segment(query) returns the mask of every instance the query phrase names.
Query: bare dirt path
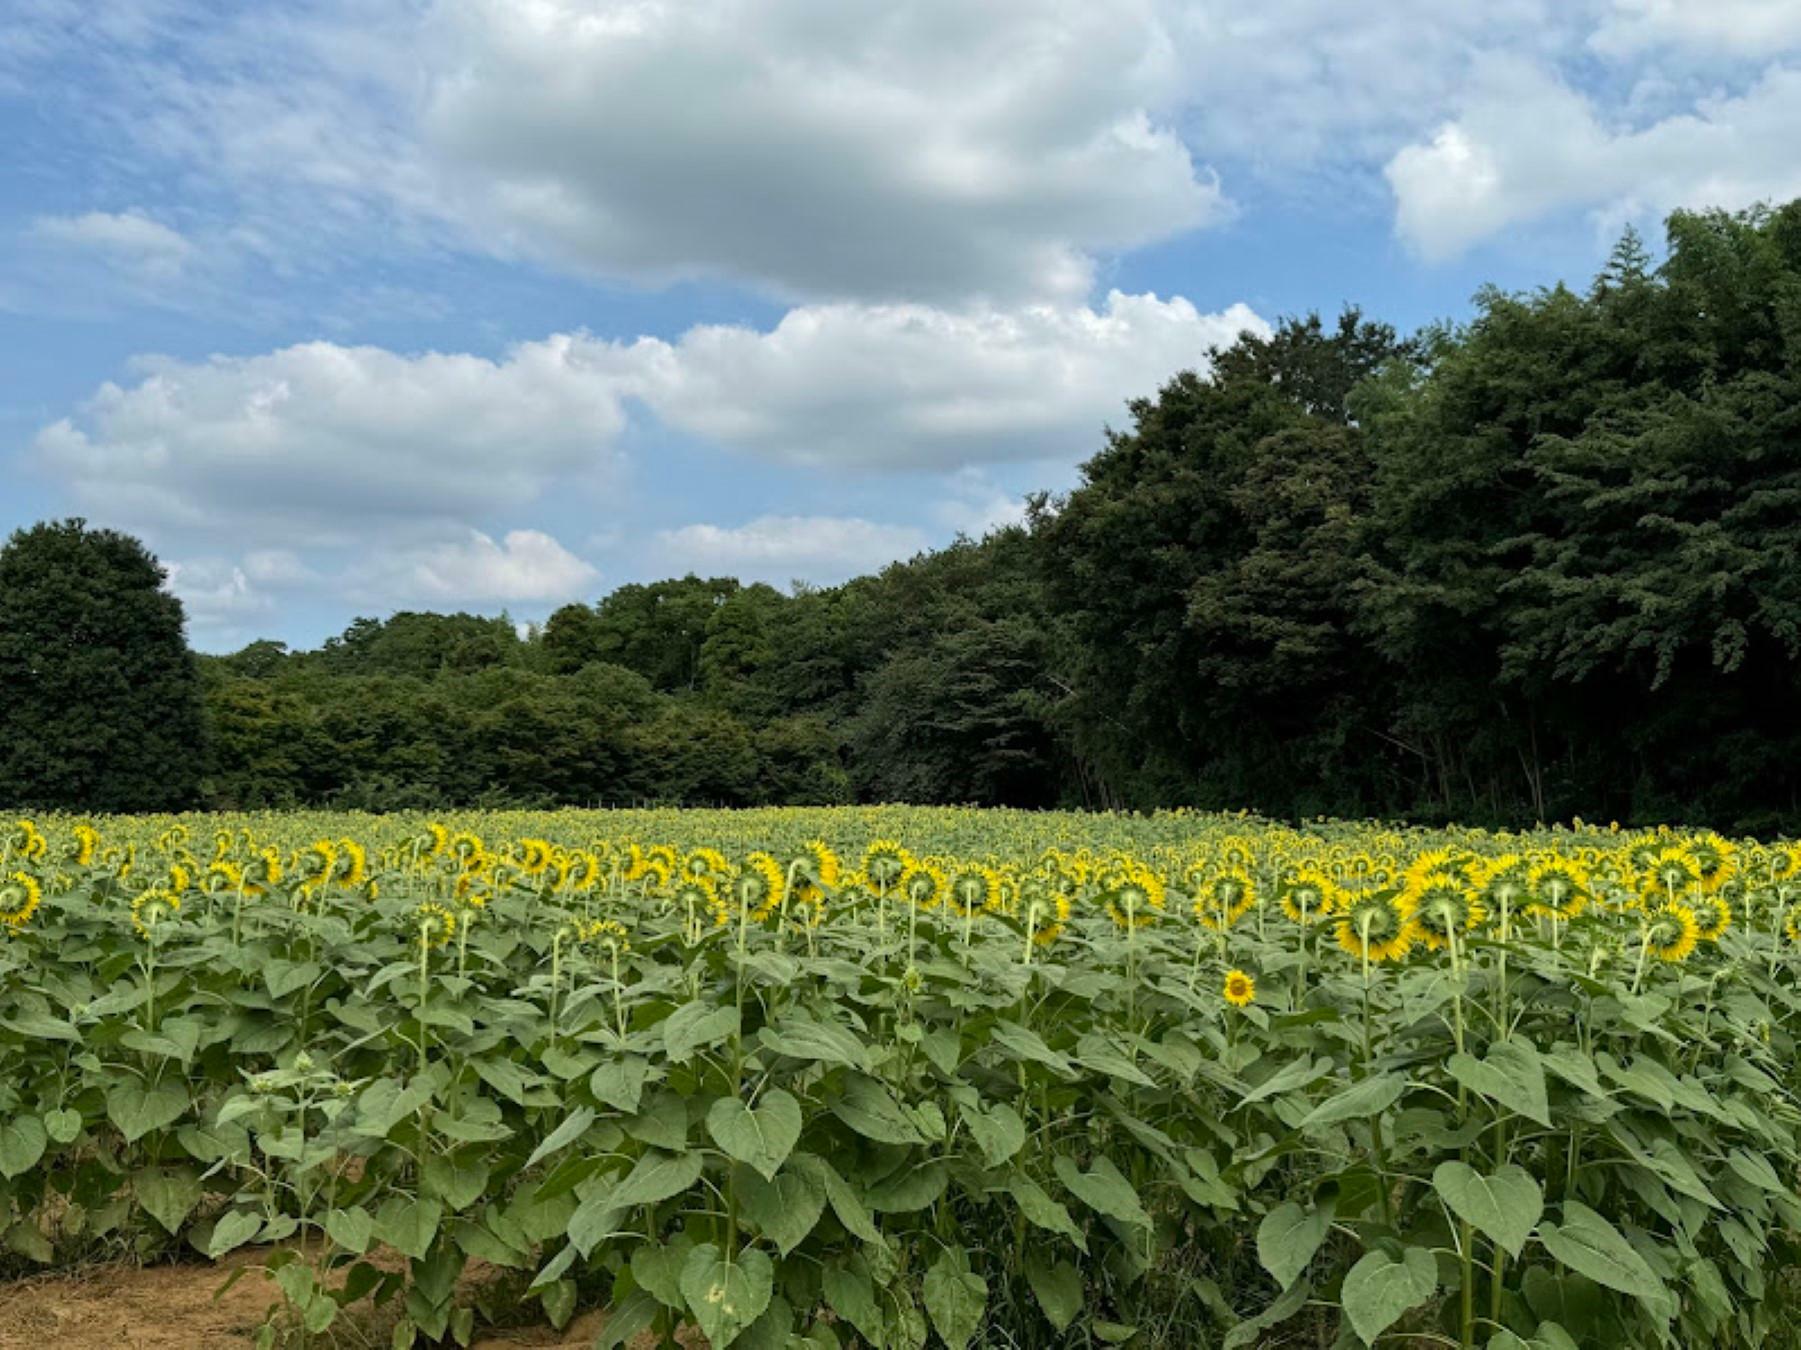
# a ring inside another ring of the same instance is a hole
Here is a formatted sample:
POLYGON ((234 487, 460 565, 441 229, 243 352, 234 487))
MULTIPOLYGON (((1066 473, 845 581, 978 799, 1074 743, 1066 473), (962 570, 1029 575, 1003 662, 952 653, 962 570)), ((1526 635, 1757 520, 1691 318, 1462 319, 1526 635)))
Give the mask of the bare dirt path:
MULTIPOLYGON (((0 1285, 0 1350, 249 1350, 270 1308, 281 1299, 277 1287, 259 1270, 251 1269, 221 1294, 228 1267, 197 1264, 147 1267, 97 1266, 70 1273, 38 1276, 0 1285)), ((595 1311, 578 1317, 560 1334, 547 1327, 478 1335, 473 1350, 590 1350, 605 1315, 595 1311)))

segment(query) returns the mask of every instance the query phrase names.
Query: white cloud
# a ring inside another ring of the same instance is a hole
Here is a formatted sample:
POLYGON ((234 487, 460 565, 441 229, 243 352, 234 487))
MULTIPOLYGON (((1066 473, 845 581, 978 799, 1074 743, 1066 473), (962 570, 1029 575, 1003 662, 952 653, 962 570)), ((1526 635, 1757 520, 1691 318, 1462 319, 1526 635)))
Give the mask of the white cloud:
POLYGON ((592 589, 599 575, 595 567, 567 551, 555 538, 539 530, 510 530, 500 542, 474 529, 461 539, 405 550, 381 550, 352 568, 345 578, 353 598, 387 604, 546 603, 576 598, 592 589))
POLYGON ((39 238, 69 248, 98 253, 112 264, 137 273, 149 281, 167 281, 177 278, 195 250, 185 235, 135 210, 120 213, 92 212, 76 216, 43 216, 34 221, 31 232, 39 238))
POLYGON ((1801 45, 1801 5, 1788 0, 1626 0, 1613 0, 1612 9, 1591 37, 1591 45, 1601 53, 1615 57, 1637 56, 1648 50, 1673 47, 1718 52, 1764 60, 1801 45))
POLYGON ((1512 60, 1488 63, 1458 117, 1440 127, 1430 141, 1405 147, 1385 170, 1397 200, 1397 231, 1427 257, 1449 257, 1504 229, 1568 209, 1592 210, 1608 217, 1658 215, 1679 207, 1738 207, 1801 194, 1801 159, 1794 153, 1795 129, 1801 122, 1801 71, 1773 67, 1742 96, 1703 99, 1690 110, 1637 128, 1610 124, 1593 101, 1543 71, 1512 60))
POLYGON ((641 394, 665 421, 697 434, 783 462, 840 468, 949 467, 995 460, 1084 457, 1098 447, 1102 425, 1120 419, 1127 398, 1148 395, 1178 370, 1203 366, 1209 346, 1230 344, 1242 330, 1268 332, 1268 324, 1243 304, 1217 314, 1202 314, 1186 299, 1112 293, 1100 311, 1077 305, 947 310, 914 305, 807 307, 790 311, 770 333, 714 325, 691 330, 674 345, 640 343, 641 394))
POLYGON ((42 430, 35 445, 42 460, 69 484, 85 506, 131 525, 235 536, 288 547, 359 539, 371 521, 457 520, 532 503, 555 476, 606 476, 617 460, 611 443, 624 424, 616 382, 590 368, 596 345, 578 337, 556 336, 516 347, 498 361, 465 354, 400 355, 380 348, 308 343, 252 357, 217 357, 204 362, 145 360, 137 385, 105 384, 77 413, 42 430))
POLYGON ((1129 248, 1219 218, 1221 192, 1162 118, 1180 88, 1172 45, 1155 0, 1096 6, 1077 0, 988 5, 936 0, 896 7, 881 0, 850 0, 824 8, 809 0, 654 0, 596 5, 586 0, 478 0, 434 6, 420 58, 428 69, 416 112, 420 140, 451 210, 483 235, 609 274, 655 279, 698 274, 728 275, 797 295, 929 298, 1085 292, 1091 253, 1129 248))
POLYGON ((806 307, 792 311, 770 332, 712 326, 695 328, 672 344, 646 338, 627 345, 569 333, 519 345, 498 361, 465 354, 403 355, 377 348, 314 342, 251 357, 144 361, 136 385, 105 384, 78 412, 40 431, 37 454, 94 511, 133 526, 228 536, 276 548, 355 542, 373 522, 460 522, 531 504, 558 482, 604 483, 615 468, 626 399, 641 399, 672 427, 774 460, 843 469, 942 468, 1000 460, 1085 458, 1130 397, 1149 394, 1179 369, 1203 365, 1208 347, 1268 326, 1245 306, 1205 315, 1186 300, 1113 294, 1100 311, 1077 305, 947 311, 917 305, 806 307))
POLYGON ((658 533, 658 551, 674 571, 735 574, 748 578, 784 581, 795 577, 818 583, 828 583, 873 570, 926 549, 931 542, 924 532, 912 526, 884 524, 856 517, 768 515, 733 528, 700 523, 658 533))
POLYGON ((202 557, 181 561, 167 561, 167 589, 180 598, 191 621, 199 628, 208 629, 234 625, 250 617, 273 610, 273 599, 257 589, 244 568, 228 559, 216 557, 202 557))

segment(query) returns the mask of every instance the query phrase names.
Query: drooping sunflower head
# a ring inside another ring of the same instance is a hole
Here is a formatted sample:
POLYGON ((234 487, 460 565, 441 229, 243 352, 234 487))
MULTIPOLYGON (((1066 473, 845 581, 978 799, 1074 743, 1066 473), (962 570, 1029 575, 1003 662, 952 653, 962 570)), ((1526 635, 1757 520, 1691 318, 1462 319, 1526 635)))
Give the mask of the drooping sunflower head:
POLYGON ((1114 876, 1105 894, 1106 913, 1120 929, 1137 928, 1154 922, 1165 906, 1165 886, 1153 870, 1141 864, 1132 864, 1114 876))
POLYGON ((1238 1008, 1248 1007, 1254 1000, 1256 995, 1256 985, 1254 977, 1240 969, 1232 969, 1225 975, 1222 992, 1227 1003, 1238 1008))
POLYGON ((158 935, 158 929, 176 917, 181 909, 180 897, 165 889, 151 889, 140 894, 133 899, 130 909, 130 919, 138 934, 147 940, 155 940, 158 935))
POLYGON ((921 910, 931 910, 943 902, 948 884, 948 879, 942 867, 930 859, 916 859, 911 867, 902 875, 899 886, 901 899, 921 910))
POLYGON ((1308 925, 1324 920, 1335 908, 1337 892, 1335 884, 1325 872, 1313 864, 1303 864, 1290 870, 1282 879, 1278 888, 1279 903, 1285 915, 1293 922, 1308 925))
POLYGON ((914 861, 910 853, 895 840, 880 837, 867 845, 861 870, 878 889, 884 892, 895 890, 903 876, 912 866, 914 861))
POLYGON ((796 869, 799 874, 807 877, 816 885, 829 889, 836 885, 841 869, 840 861, 837 855, 824 840, 816 838, 805 844, 791 863, 798 864, 796 869))
POLYGON ((1727 896, 1718 892, 1704 892, 1694 897, 1689 907, 1695 915, 1698 927, 1698 938, 1702 941, 1718 941, 1731 925, 1733 917, 1733 905, 1727 896))
POLYGON ((1409 953, 1418 935, 1418 928, 1389 893, 1372 889, 1359 893, 1348 899, 1340 909, 1334 936, 1340 947, 1351 955, 1375 962, 1399 961, 1409 953))
POLYGON ((1789 908, 1784 918, 1784 931, 1790 941, 1797 944, 1801 944, 1801 907, 1789 908))
POLYGON ((1731 842, 1718 834, 1710 831, 1692 838, 1687 846, 1698 867, 1703 888, 1710 892, 1715 892, 1738 871, 1737 850, 1731 842))
POLYGON ((1587 876, 1581 864, 1571 859, 1549 856, 1535 861, 1528 871, 1528 913, 1568 920, 1578 917, 1587 906, 1589 897, 1587 876))
POLYGON ((578 939, 585 947, 613 954, 622 954, 630 950, 630 945, 625 927, 615 920, 605 919, 582 921, 577 928, 578 939))
POLYGON ((962 863, 949 869, 946 891, 946 903, 957 915, 968 916, 994 907, 999 893, 999 878, 992 868, 978 863, 962 863))
POLYGON ((91 866, 99 849, 100 837, 98 833, 92 826, 85 824, 77 824, 72 828, 73 842, 71 859, 79 868, 91 866))
POLYGON ((15 871, 0 878, 0 923, 14 929, 22 928, 37 910, 42 898, 42 887, 34 875, 21 871, 15 871))
POLYGON ((1454 940, 1479 928, 1488 916, 1477 890, 1449 871, 1426 874, 1410 884, 1400 897, 1400 905, 1410 915, 1422 944, 1431 950, 1442 950, 1454 940))
POLYGON ((1022 884, 1020 902, 1022 914, 1034 943, 1040 946, 1048 946, 1056 941, 1066 929, 1072 910, 1071 900, 1065 892, 1055 888, 1040 879, 1029 879, 1022 884))
POLYGON ((445 906, 432 902, 425 902, 415 907, 412 918, 412 925, 414 938, 422 950, 444 947, 455 937, 458 921, 456 914, 445 906))
POLYGON ((1641 870, 1646 882, 1666 899, 1683 897, 1702 882, 1702 867, 1695 854, 1689 848, 1678 845, 1660 849, 1641 870))
POLYGON ((421 852, 434 858, 443 856, 450 849, 450 835, 447 827, 437 822, 431 822, 426 825, 422 841, 421 852))
POLYGON ((294 871, 303 886, 314 887, 329 880, 336 865, 336 852, 330 840, 319 839, 303 848, 295 858, 294 871))
POLYGON ((244 871, 235 863, 226 859, 220 859, 210 863, 202 877, 202 888, 214 894, 230 894, 242 890, 245 884, 244 871))
POLYGON ((719 884, 710 873, 684 876, 675 883, 671 895, 672 904, 685 913, 693 914, 698 921, 702 917, 718 926, 725 924, 730 919, 730 907, 721 896, 719 884))
POLYGON ((1669 963, 1683 962, 1692 954, 1700 939, 1700 924, 1693 910, 1688 905, 1678 902, 1669 902, 1649 912, 1645 921, 1644 940, 1647 950, 1660 960, 1669 963))
POLYGON ((47 841, 35 823, 29 819, 21 819, 16 821, 8 836, 8 842, 13 853, 27 861, 35 862, 42 859, 48 848, 47 841))
POLYGON ((343 838, 338 841, 332 879, 347 888, 358 888, 367 880, 369 875, 367 853, 362 844, 352 838, 343 838))
POLYGON ((484 851, 484 845, 480 836, 468 831, 461 831, 450 837, 448 847, 450 854, 458 859, 466 862, 469 858, 481 855, 484 851))
POLYGON ((754 851, 748 854, 731 883, 735 911, 748 913, 758 920, 766 918, 781 907, 785 892, 785 879, 780 863, 767 851, 754 851))
POLYGON ((1519 913, 1530 895, 1530 866, 1517 854, 1507 853, 1488 858, 1482 865, 1476 880, 1479 898, 1491 913, 1519 913))
POLYGON ((712 847, 699 847, 687 853, 681 861, 680 872, 685 877, 698 877, 721 878, 727 876, 730 869, 728 861, 723 853, 712 847))
POLYGON ((1192 892, 1191 911, 1202 924, 1217 931, 1228 929, 1256 905, 1257 887, 1250 873, 1241 868, 1226 867, 1209 872, 1192 892))
POLYGON ((528 837, 517 840, 512 855, 513 862, 525 875, 535 878, 542 877, 551 865, 554 855, 554 848, 545 839, 528 837))

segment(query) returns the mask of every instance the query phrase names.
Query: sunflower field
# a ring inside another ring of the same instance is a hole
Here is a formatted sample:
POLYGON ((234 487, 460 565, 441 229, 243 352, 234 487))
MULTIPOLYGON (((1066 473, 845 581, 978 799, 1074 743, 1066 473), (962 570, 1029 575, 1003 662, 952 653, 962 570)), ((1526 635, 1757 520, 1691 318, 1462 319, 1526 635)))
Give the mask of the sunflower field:
POLYGON ((0 1221, 10 1271, 100 1259, 214 1259, 252 1248, 283 1291, 264 1343, 329 1342, 356 1318, 399 1345, 467 1344, 490 1319, 608 1309, 598 1344, 776 1347, 1397 1345, 1523 1348, 1794 1345, 1801 1249, 1801 846, 1577 825, 1518 836, 1198 815, 1108 816, 901 807, 378 816, 319 813, 0 821, 0 1221))

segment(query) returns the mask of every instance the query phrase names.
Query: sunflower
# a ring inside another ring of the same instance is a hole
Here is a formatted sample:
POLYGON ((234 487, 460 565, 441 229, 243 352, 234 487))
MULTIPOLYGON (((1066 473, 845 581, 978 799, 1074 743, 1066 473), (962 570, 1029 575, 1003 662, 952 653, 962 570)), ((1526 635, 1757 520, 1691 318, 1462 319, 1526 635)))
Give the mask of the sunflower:
POLYGON ((1731 925, 1733 917, 1733 906, 1729 898, 1721 893, 1704 893, 1694 898, 1691 907, 1698 925, 1698 938, 1702 941, 1717 941, 1731 925))
POLYGON ((1412 919, 1420 942, 1430 950, 1441 950, 1449 945, 1454 937, 1474 931, 1486 921, 1487 912, 1478 894, 1449 872, 1437 872, 1422 876, 1399 896, 1398 903, 1412 919))
POLYGON ((212 893, 223 893, 241 891, 245 885, 244 871, 234 862, 221 858, 209 864, 202 878, 203 888, 212 893))
POLYGON ((1527 885, 1530 898, 1527 908, 1529 914, 1573 921, 1588 905, 1588 878, 1579 863, 1551 857, 1536 861, 1528 870, 1527 885))
POLYGON ((1418 927, 1389 895, 1368 889, 1347 900, 1340 911, 1341 916, 1335 930, 1335 938, 1341 948, 1351 955, 1377 962, 1399 961, 1409 953, 1419 933, 1418 927))
POLYGON ((338 840, 336 863, 333 874, 333 880, 348 888, 359 888, 368 878, 368 866, 366 850, 358 841, 348 838, 338 840))
POLYGON ((749 913, 759 921, 780 908, 785 894, 785 879, 780 865, 772 855, 763 851, 754 851, 747 855, 730 887, 737 911, 749 913))
POLYGON ((1736 874, 1738 863, 1735 845, 1716 833, 1708 832, 1689 840, 1688 850, 1696 862, 1700 872, 1703 889, 1709 892, 1715 892, 1736 874))
POLYGON ((21 928, 29 921, 41 902, 42 888, 36 878, 24 872, 14 872, 0 883, 0 922, 14 929, 21 928))
POLYGON ((681 861, 680 872, 686 878, 720 878, 729 874, 730 868, 725 855, 718 850, 710 847, 700 847, 689 852, 681 861))
POLYGON ((1278 888, 1279 903, 1285 915, 1295 923, 1309 925, 1325 919, 1332 911, 1336 902, 1336 888, 1326 873, 1309 863, 1289 872, 1278 888))
POLYGON ((526 838, 518 841, 516 861, 521 870, 529 876, 539 877, 550 867, 554 854, 554 850, 548 841, 537 838, 526 838))
POLYGON ((1783 926, 1786 934, 1791 942, 1801 944, 1801 908, 1790 908, 1785 915, 1783 926))
POLYGON ((21 819, 16 821, 9 840, 13 851, 26 861, 36 861, 41 859, 47 851, 47 840, 32 820, 21 819))
POLYGON ((91 826, 84 824, 77 824, 72 831, 75 841, 72 860, 78 867, 88 867, 93 863, 100 840, 98 833, 91 826))
POLYGON ((1241 868, 1226 867, 1205 877, 1192 891, 1191 911, 1202 924, 1211 929, 1222 930, 1229 928, 1254 907, 1257 897, 1256 885, 1249 873, 1241 868))
POLYGON ((881 838, 872 841, 865 850, 861 870, 877 888, 884 892, 894 890, 903 876, 915 863, 909 851, 892 839, 881 838))
POLYGON ((331 878, 337 862, 334 845, 329 840, 319 839, 300 851, 295 860, 295 870, 304 887, 311 888, 323 884, 331 878))
POLYGON ((723 926, 730 921, 731 909, 721 893, 719 884, 711 874, 690 874, 677 882, 671 894, 672 903, 695 917, 695 922, 699 923, 699 916, 703 914, 716 926, 723 926))
POLYGON ((1672 902, 1664 905, 1650 914, 1644 927, 1644 941, 1648 950, 1662 961, 1673 963, 1685 961, 1694 950, 1700 938, 1700 925, 1693 910, 1684 904, 1672 902))
POLYGON ((178 896, 167 890, 152 889, 142 893, 133 900, 130 909, 130 917, 133 926, 141 936, 148 940, 154 938, 154 931, 159 924, 176 916, 182 907, 178 896))
POLYGON ((1226 974, 1222 992, 1226 1001, 1233 1006, 1239 1008, 1247 1007, 1254 1001, 1256 994, 1256 986, 1254 978, 1243 970, 1233 969, 1226 974))
POLYGON ((999 878, 992 868, 981 864, 967 863, 950 870, 946 892, 947 906, 960 916, 969 916, 979 911, 992 909, 997 902, 1000 886, 999 878))
POLYGON ((457 915, 443 905, 427 902, 417 906, 414 911, 414 925, 420 949, 442 948, 451 941, 457 930, 457 915))
POLYGON ((1703 866, 1688 848, 1677 846, 1660 849, 1642 870, 1644 879, 1667 899, 1685 895, 1692 888, 1701 884, 1703 866))
POLYGON ((1116 876, 1106 892, 1106 911, 1115 924, 1122 929, 1141 927, 1154 922, 1165 903, 1165 889, 1162 882, 1151 869, 1141 864, 1134 864, 1116 876))
POLYGON ((578 940, 586 945, 617 953, 623 953, 631 950, 625 927, 616 921, 607 918, 581 922, 577 929, 578 940))
POLYGON ((1052 889, 1040 881, 1031 881, 1022 888, 1022 903, 1032 940, 1038 946, 1048 946, 1056 941, 1066 929, 1071 913, 1072 906, 1068 895, 1052 889))
POLYGON ((929 859, 918 860, 901 876, 899 889, 903 900, 919 909, 929 910, 941 904, 949 882, 942 868, 929 859))

